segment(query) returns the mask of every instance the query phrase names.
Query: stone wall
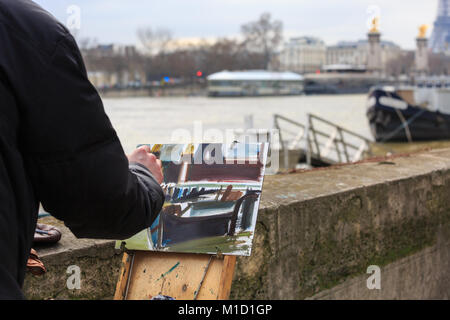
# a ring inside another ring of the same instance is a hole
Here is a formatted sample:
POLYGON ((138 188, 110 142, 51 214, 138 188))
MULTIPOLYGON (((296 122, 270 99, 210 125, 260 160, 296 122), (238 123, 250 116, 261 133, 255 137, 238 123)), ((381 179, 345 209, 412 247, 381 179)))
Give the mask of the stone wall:
MULTIPOLYGON (((231 295, 233 299, 450 299, 450 200, 450 149, 425 152, 409 156, 294 174, 266 177, 258 220, 252 256, 238 259, 231 295), (371 264, 381 267, 381 290, 369 290, 366 285, 367 269, 371 264)), ((64 238, 58 246, 39 250, 49 271, 44 277, 38 278, 28 275, 24 289, 27 296, 32 299, 53 298, 112 298, 118 275, 120 256, 114 253, 111 242, 101 241, 77 240, 64 228, 64 238), (77 264, 83 271, 82 290, 67 291, 65 284, 67 278, 66 269, 70 264, 77 264)))

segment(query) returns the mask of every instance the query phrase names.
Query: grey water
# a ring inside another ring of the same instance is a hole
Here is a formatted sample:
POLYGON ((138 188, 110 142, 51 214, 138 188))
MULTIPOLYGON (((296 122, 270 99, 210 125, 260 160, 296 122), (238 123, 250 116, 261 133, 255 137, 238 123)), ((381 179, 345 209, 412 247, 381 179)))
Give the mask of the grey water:
POLYGON ((267 97, 255 98, 219 98, 197 97, 169 97, 159 98, 147 97, 125 98, 109 98, 103 100, 106 112, 116 130, 126 153, 130 152, 139 144, 167 143, 182 142, 187 143, 193 140, 186 134, 186 141, 173 140, 174 135, 179 139, 180 133, 188 132, 195 137, 195 122, 206 132, 216 129, 223 131, 227 130, 244 128, 244 118, 248 115, 253 115, 254 127, 260 129, 273 129, 273 114, 279 114, 300 123, 305 123, 307 113, 311 113, 324 118, 368 138, 372 139, 366 115, 366 95, 319 95, 312 96, 267 97))

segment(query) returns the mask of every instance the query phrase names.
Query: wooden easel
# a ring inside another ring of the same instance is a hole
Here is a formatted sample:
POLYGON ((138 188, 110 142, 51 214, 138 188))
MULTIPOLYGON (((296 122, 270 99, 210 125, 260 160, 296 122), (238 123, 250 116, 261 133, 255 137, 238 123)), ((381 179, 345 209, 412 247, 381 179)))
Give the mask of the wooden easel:
POLYGON ((134 251, 123 254, 123 259, 114 299, 119 300, 147 300, 159 295, 169 296, 177 300, 227 300, 229 296, 236 262, 236 256, 228 256, 201 254, 190 254, 159 252, 134 251))

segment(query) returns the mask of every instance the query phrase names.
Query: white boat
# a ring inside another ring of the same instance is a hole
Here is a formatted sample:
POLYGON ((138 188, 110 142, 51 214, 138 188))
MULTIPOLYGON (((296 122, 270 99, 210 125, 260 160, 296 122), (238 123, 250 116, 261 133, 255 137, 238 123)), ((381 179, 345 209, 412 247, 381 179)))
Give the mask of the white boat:
POLYGON ((272 72, 261 70, 251 70, 249 71, 224 71, 210 75, 207 79, 208 81, 208 95, 212 97, 253 96, 269 96, 292 95, 300 95, 304 93, 304 77, 298 74, 290 72, 272 72))

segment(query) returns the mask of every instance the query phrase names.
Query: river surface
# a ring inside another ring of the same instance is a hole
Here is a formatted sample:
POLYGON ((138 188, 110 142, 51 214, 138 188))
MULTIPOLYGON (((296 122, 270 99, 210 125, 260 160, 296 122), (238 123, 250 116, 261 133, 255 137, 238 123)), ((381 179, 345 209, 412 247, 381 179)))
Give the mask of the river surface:
MULTIPOLYGON (((254 127, 260 129, 271 129, 273 125, 273 114, 279 114, 301 123, 305 123, 307 112, 320 116, 368 138, 372 139, 366 115, 366 95, 319 95, 317 96, 271 97, 257 98, 209 98, 205 97, 163 98, 144 97, 104 99, 105 109, 116 130, 126 152, 130 152, 139 144, 167 143, 175 142, 172 138, 174 134, 179 137, 181 132, 189 132, 193 136, 198 136, 200 122, 194 131, 194 121, 200 121, 203 134, 211 131, 211 129, 218 129, 224 132, 228 129, 238 129, 244 127, 244 118, 248 115, 253 115, 254 127)), ((186 140, 177 140, 176 142, 192 142, 188 134, 182 135, 186 140)))

